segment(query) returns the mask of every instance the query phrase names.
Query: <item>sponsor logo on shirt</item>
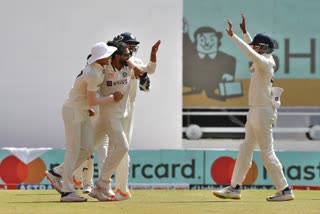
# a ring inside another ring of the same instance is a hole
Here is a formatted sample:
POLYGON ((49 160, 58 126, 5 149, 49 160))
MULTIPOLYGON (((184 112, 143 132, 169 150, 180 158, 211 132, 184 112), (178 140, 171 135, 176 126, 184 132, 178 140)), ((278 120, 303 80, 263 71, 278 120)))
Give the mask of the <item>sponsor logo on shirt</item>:
POLYGON ((106 81, 106 85, 108 86, 112 86, 112 81, 106 81))
POLYGON ((122 76, 123 74, 123 77, 127 77, 128 73, 127 72, 123 72, 122 76))
POLYGON ((106 81, 106 85, 110 87, 113 86, 120 85, 124 85, 128 83, 128 80, 126 79, 122 80, 115 81, 114 82, 112 81, 106 81))
POLYGON ((113 84, 114 85, 123 85, 127 84, 128 80, 127 82, 127 79, 125 79, 123 80, 114 81, 113 84))

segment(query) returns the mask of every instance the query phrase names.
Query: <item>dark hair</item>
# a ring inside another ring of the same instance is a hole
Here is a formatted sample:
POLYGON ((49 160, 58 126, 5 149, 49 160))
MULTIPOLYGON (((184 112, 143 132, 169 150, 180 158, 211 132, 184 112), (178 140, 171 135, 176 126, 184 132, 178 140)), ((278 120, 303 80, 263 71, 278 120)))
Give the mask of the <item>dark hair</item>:
POLYGON ((124 42, 118 42, 108 41, 107 44, 109 46, 113 46, 117 48, 117 49, 112 55, 113 58, 116 55, 121 55, 123 54, 125 49, 128 47, 124 42))

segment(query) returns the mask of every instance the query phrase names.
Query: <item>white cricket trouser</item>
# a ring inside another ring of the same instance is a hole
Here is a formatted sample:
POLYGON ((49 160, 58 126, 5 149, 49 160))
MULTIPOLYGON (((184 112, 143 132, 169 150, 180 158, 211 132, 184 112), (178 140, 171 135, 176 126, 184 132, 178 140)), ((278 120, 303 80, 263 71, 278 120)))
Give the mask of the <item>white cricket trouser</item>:
POLYGON ((106 137, 104 138, 102 143, 98 144, 96 147, 97 156, 98 164, 98 168, 99 174, 101 173, 103 165, 107 156, 108 148, 109 137, 108 136, 104 136, 106 137))
MULTIPOLYGON (((115 173, 116 177, 116 189, 118 189, 123 193, 125 193, 129 191, 128 184, 128 180, 130 161, 130 157, 128 153, 128 151, 124 156, 117 168, 115 173)), ((128 116, 126 121, 124 121, 124 130, 127 137, 128 143, 130 148, 134 125, 134 106, 135 106, 134 102, 130 102, 130 104, 128 112, 128 116)))
POLYGON ((93 128, 90 120, 89 115, 87 110, 81 110, 68 107, 64 106, 62 109, 62 113, 64 122, 66 143, 65 154, 64 162, 59 166, 55 168, 54 167, 54 171, 63 176, 63 181, 62 192, 75 192, 73 181, 72 179, 74 170, 80 166, 84 161, 90 157, 93 151, 94 145, 93 128))
POLYGON ((282 170, 282 166, 276 155, 274 151, 273 142, 272 126, 277 118, 277 112, 271 107, 250 107, 247 117, 247 121, 245 127, 245 139, 240 145, 239 153, 236 162, 231 181, 231 186, 236 186, 237 184, 241 186, 252 163, 253 155, 253 150, 258 143, 260 150, 260 155, 266 169, 273 183, 278 191, 282 191, 288 184, 286 179, 282 170))
MULTIPOLYGON (((94 158, 92 153, 92 156, 81 164, 74 172, 73 176, 77 181, 81 181, 82 179, 82 185, 85 186, 89 186, 87 185, 93 186, 93 182, 94 166, 94 158)), ((90 117, 91 122, 94 123, 93 121, 95 121, 99 112, 99 110, 98 106, 94 106, 93 108, 95 112, 95 115, 90 117)), ((96 146, 95 149, 97 149, 96 146)), ((99 151, 98 149, 97 151, 99 151)))
MULTIPOLYGON (((125 193, 129 191, 128 184, 129 167, 130 161, 130 157, 128 153, 128 151, 124 156, 116 169, 116 189, 118 189, 122 192, 125 193)), ((101 144, 97 143, 96 145, 96 149, 98 156, 98 163, 99 175, 102 171, 102 168, 105 161, 107 157, 108 150, 109 138, 110 137, 106 136, 101 144)), ((134 102, 130 102, 130 109, 129 109, 127 118, 123 120, 123 129, 125 134, 127 138, 128 144, 129 146, 131 143, 132 136, 133 130, 133 114, 134 102)), ((98 134, 97 141, 100 142, 101 140, 103 131, 100 131, 101 134, 96 133, 98 134)), ((100 121, 99 127, 100 126, 102 130, 104 126, 102 125, 103 121, 100 121)))
POLYGON ((94 124, 94 133, 96 142, 96 146, 97 145, 102 142, 107 133, 109 138, 108 147, 108 153, 98 178, 98 184, 101 180, 101 186, 104 185, 103 181, 109 181, 113 173, 118 166, 120 162, 129 149, 127 137, 124 130, 126 118, 113 118, 105 117, 100 115, 94 124))
POLYGON ((82 178, 83 186, 93 186, 93 181, 94 165, 94 158, 93 154, 90 158, 85 161, 86 165, 83 168, 83 174, 82 178))

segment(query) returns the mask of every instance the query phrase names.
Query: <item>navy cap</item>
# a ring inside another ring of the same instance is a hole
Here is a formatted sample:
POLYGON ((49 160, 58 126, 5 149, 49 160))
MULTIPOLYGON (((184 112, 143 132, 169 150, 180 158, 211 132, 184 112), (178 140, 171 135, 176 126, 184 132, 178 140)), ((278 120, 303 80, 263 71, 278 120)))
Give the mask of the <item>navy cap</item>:
POLYGON ((262 43, 263 44, 267 44, 269 49, 274 49, 275 46, 274 41, 271 36, 268 35, 263 33, 259 33, 255 35, 252 42, 248 44, 251 45, 258 45, 262 43))

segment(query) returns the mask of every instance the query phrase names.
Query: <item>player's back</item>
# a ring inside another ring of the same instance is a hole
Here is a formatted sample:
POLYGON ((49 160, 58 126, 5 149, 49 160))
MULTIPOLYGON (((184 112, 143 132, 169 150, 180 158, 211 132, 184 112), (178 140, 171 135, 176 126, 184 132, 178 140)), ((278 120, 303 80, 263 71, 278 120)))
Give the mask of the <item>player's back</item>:
POLYGON ((71 107, 83 109, 90 109, 91 107, 88 103, 86 95, 87 95, 87 90, 93 91, 97 91, 99 87, 103 80, 103 78, 102 67, 98 68, 96 64, 91 64, 93 65, 86 65, 85 67, 77 77, 74 82, 73 86, 70 91, 68 96, 65 102, 65 105, 71 107))

